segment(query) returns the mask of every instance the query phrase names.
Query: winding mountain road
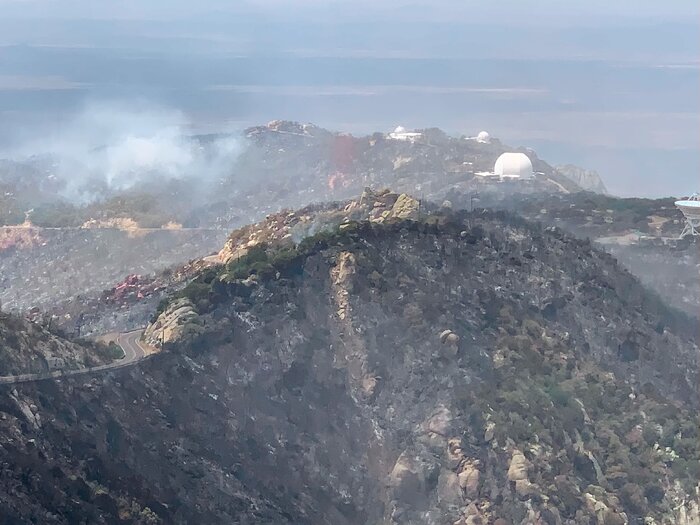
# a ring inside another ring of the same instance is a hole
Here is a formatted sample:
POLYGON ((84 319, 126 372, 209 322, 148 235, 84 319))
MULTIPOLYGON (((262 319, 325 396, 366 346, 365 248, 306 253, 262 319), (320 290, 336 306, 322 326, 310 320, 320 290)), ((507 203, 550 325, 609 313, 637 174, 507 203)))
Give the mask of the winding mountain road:
POLYGON ((123 358, 110 363, 93 367, 65 370, 56 370, 49 372, 34 374, 27 374, 8 376, 0 376, 0 384, 14 384, 42 380, 52 378, 61 378, 71 376, 112 370, 126 367, 137 363, 149 355, 149 351, 145 345, 141 342, 141 337, 143 333, 143 329, 136 330, 119 334, 116 339, 116 343, 121 347, 124 353, 123 358))
POLYGON ((125 354, 124 358, 118 361, 105 365, 101 365, 104 367, 115 367, 111 365, 127 366, 139 360, 149 354, 140 341, 144 331, 140 329, 133 331, 119 334, 116 342, 121 347, 125 354))

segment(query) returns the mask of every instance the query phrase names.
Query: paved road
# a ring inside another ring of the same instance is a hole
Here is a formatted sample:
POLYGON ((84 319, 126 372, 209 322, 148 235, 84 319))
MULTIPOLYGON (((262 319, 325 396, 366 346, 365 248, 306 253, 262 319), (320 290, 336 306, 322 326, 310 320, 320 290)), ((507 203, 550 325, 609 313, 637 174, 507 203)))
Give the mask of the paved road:
POLYGON ((112 370, 129 366, 138 362, 148 355, 147 351, 140 340, 143 333, 143 329, 133 331, 119 334, 116 341, 125 353, 123 358, 108 364, 86 368, 67 370, 59 370, 37 374, 26 374, 11 376, 0 376, 0 384, 10 384, 28 382, 52 378, 58 378, 82 374, 112 370))
POLYGON ((121 347, 125 354, 125 357, 117 362, 102 366, 111 367, 118 365, 126 366, 135 362, 141 359, 148 354, 142 345, 140 339, 143 333, 143 329, 120 334, 119 335, 116 342, 121 347))

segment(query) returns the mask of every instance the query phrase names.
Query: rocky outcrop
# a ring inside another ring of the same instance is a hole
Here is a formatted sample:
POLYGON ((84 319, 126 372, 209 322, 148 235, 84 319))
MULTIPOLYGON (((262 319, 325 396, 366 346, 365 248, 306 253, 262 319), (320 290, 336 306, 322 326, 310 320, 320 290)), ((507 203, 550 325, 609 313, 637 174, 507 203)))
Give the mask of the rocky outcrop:
POLYGON ((167 308, 159 315, 155 321, 149 324, 144 333, 144 339, 147 344, 156 347, 160 347, 164 344, 174 343, 182 340, 186 338, 191 338, 201 333, 203 329, 200 317, 191 301, 185 298, 175 300, 168 304, 167 308))
POLYGON ((597 172, 592 170, 586 170, 571 164, 555 166, 555 169, 558 173, 574 182, 584 190, 597 193, 608 194, 607 190, 601 178, 597 172))
POLYGON ((448 350, 452 355, 456 355, 459 350, 459 345, 460 337, 455 333, 451 330, 445 330, 440 333, 439 339, 441 343, 446 346, 448 350))
POLYGON ((69 341, 47 330, 52 322, 51 317, 37 314, 35 321, 30 321, 11 315, 0 312, 0 376, 11 376, 25 374, 39 374, 56 370, 67 370, 83 368, 105 364, 117 358, 121 357, 121 353, 103 345, 86 341, 78 342, 69 341))
POLYGON ((391 216, 400 219, 410 219, 415 220, 419 217, 420 206, 418 200, 415 199, 405 194, 400 194, 391 210, 391 216))
POLYGON ((344 228, 349 222, 368 221, 375 223, 382 223, 389 220, 418 219, 420 215, 420 204, 418 200, 406 194, 396 194, 387 189, 375 191, 366 187, 359 198, 339 203, 310 206, 294 212, 285 211, 269 216, 259 223, 247 226, 233 232, 218 255, 219 261, 225 263, 244 257, 253 247, 264 245, 291 246, 310 236, 323 232, 329 232, 339 228, 344 228))
POLYGON ((531 467, 530 463, 522 452, 515 450, 512 455, 507 474, 508 481, 513 482, 517 493, 522 496, 527 496, 531 490, 532 486, 528 478, 528 472, 531 467))

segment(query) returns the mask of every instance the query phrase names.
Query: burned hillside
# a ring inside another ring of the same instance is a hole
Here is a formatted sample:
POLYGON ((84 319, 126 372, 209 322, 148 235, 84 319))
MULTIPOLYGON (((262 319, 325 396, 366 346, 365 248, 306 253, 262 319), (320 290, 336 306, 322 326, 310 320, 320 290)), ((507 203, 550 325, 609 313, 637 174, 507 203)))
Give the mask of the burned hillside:
POLYGON ((6 309, 26 310, 36 306, 47 308, 60 301, 102 292, 115 286, 129 274, 148 275, 172 265, 180 264, 218 249, 226 238, 227 232, 223 230, 163 230, 147 231, 112 228, 78 229, 20 229, 5 229, 7 246, 0 246, 0 299, 6 309))
POLYGON ((209 268, 162 308, 159 324, 183 316, 182 331, 169 340, 166 351, 137 369, 119 371, 100 381, 75 380, 18 387, 17 397, 35 404, 43 420, 41 430, 27 425, 21 415, 4 409, 0 427, 1 459, 7 466, 1 503, 5 516, 49 523, 372 523, 543 524, 638 523, 646 519, 661 524, 695 523, 698 518, 697 483, 699 471, 696 323, 658 301, 608 255, 556 229, 539 227, 502 213, 444 213, 416 221, 395 218, 384 223, 346 222, 341 230, 324 231, 290 246, 260 244, 221 267, 209 268))
POLYGON ((508 194, 514 191, 564 193, 581 191, 581 187, 542 160, 531 150, 506 146, 496 139, 486 143, 450 136, 438 129, 421 130, 419 139, 412 141, 394 140, 382 133, 356 137, 307 124, 285 121, 273 121, 265 125, 246 129, 241 136, 205 136, 183 137, 194 149, 206 152, 219 138, 240 141, 240 155, 226 159, 226 166, 218 166, 215 174, 206 173, 196 178, 159 178, 156 171, 150 179, 147 173, 136 173, 143 178, 127 189, 85 185, 83 199, 76 203, 61 193, 63 186, 75 183, 52 170, 55 164, 44 159, 31 158, 22 163, 0 160, 0 186, 4 191, 0 204, 0 225, 19 225, 28 215, 33 224, 43 227, 78 227, 91 221, 97 223, 118 219, 130 219, 142 227, 157 228, 173 223, 189 227, 236 227, 287 207, 295 208, 314 202, 347 198, 360 192, 365 186, 386 187, 432 199, 442 198, 451 187, 467 192, 477 188, 499 194, 508 194), (475 173, 492 170, 498 156, 507 151, 521 151, 530 158, 536 173, 534 180, 517 184, 499 184, 482 180, 475 173), (43 189, 33 193, 26 188, 43 189))
MULTIPOLYGON (((215 174, 201 174, 207 180, 146 178, 127 189, 100 187, 83 188, 95 200, 74 202, 61 194, 70 181, 61 179, 51 158, 30 158, 24 162, 0 161, 0 224, 9 226, 0 229, 0 299, 9 308, 22 310, 109 288, 131 274, 146 275, 218 250, 228 231, 287 209, 351 198, 361 193, 365 187, 391 187, 393 191, 440 202, 451 189, 493 191, 500 195, 516 191, 557 193, 581 189, 531 152, 527 151, 538 174, 534 180, 504 183, 484 182, 474 173, 491 169, 497 156, 510 148, 495 140, 487 144, 450 136, 436 129, 423 130, 421 141, 409 142, 390 140, 382 133, 355 137, 293 122, 277 121, 249 129, 240 138, 242 151, 215 174)), ((195 149, 204 151, 223 137, 188 137, 195 149)))
POLYGON ((51 330, 51 318, 37 319, 31 321, 0 312, 0 376, 14 376, 24 374, 39 374, 57 370, 69 370, 90 367, 108 363, 123 356, 122 351, 107 345, 85 340, 67 340, 64 335, 51 330))
POLYGON ((588 238, 618 259, 621 264, 639 278, 647 286, 656 292, 669 304, 697 317, 700 313, 700 245, 691 237, 678 240, 685 221, 681 212, 675 207, 673 198, 648 199, 634 198, 619 198, 587 192, 568 194, 531 195, 517 194, 501 197, 480 193, 474 201, 474 195, 455 191, 448 196, 454 206, 503 209, 511 210, 528 219, 559 227, 581 238, 588 238))

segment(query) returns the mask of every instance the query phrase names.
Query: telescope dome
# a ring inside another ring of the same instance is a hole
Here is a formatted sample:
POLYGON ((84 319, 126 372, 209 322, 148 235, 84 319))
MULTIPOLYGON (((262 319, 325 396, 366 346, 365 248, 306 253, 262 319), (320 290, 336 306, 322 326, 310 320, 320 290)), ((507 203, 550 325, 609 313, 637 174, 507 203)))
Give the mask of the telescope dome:
POLYGON ((477 138, 477 142, 482 143, 489 143, 490 141, 490 134, 486 131, 482 131, 478 133, 477 138))
POLYGON ((497 160, 494 167, 494 173, 503 178, 515 178, 528 179, 533 177, 533 167, 531 161, 524 153, 507 152, 502 154, 497 160))

